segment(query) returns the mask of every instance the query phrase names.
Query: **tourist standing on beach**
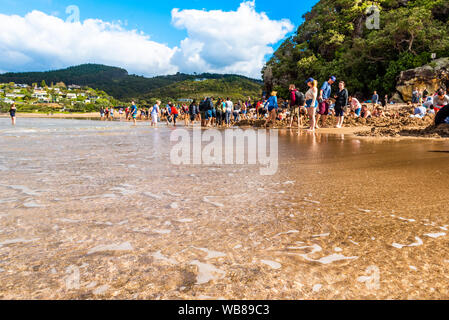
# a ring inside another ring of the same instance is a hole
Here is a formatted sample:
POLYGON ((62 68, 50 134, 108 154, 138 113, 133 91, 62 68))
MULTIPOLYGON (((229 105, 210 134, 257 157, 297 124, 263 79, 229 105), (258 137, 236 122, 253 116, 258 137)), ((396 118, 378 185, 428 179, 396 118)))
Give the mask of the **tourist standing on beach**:
POLYGON ((15 104, 14 102, 11 106, 9 111, 11 119, 12 125, 15 126, 16 124, 16 113, 17 109, 15 105, 15 104))
POLYGON ((222 99, 222 120, 221 122, 223 127, 226 123, 226 117, 227 101, 224 99, 222 99))
POLYGON ((378 104, 379 104, 379 96, 377 92, 378 91, 374 91, 372 98, 372 101, 373 107, 378 104))
POLYGON ((218 98, 217 102, 215 106, 216 114, 216 124, 218 127, 222 126, 223 122, 223 102, 221 98, 218 98))
POLYGON ((295 116, 298 118, 298 129, 300 124, 299 117, 299 107, 297 107, 297 97, 296 99, 297 91, 296 87, 294 84, 290 84, 289 89, 289 99, 290 123, 289 128, 291 128, 293 123, 293 120, 295 116))
POLYGON ((337 123, 336 128, 342 128, 344 121, 344 109, 348 104, 348 92, 346 88, 345 87, 345 83, 344 81, 340 81, 339 86, 339 90, 337 94, 335 96, 336 101, 335 104, 335 115, 337 118, 337 123))
POLYGON ((388 108, 388 101, 389 103, 388 95, 385 95, 384 99, 383 100, 382 104, 385 109, 386 112, 388 108))
POLYGON ((305 97, 306 101, 306 107, 308 111, 310 126, 309 130, 311 131, 315 131, 316 127, 316 110, 318 106, 317 95, 318 97, 318 88, 317 90, 318 83, 315 79, 311 78, 309 78, 306 82, 309 87, 309 89, 306 93, 305 97))
POLYGON ((111 121, 115 120, 114 119, 114 109, 111 105, 110 111, 111 121))
POLYGON ((102 107, 101 106, 99 113, 100 111, 100 120, 103 121, 105 116, 105 109, 102 107))
POLYGON ((151 114, 151 127, 157 127, 158 119, 160 113, 160 109, 161 101, 158 100, 154 106, 152 107, 151 114))
POLYGON ((233 115, 234 123, 236 123, 241 119, 239 119, 240 117, 241 103, 240 99, 234 107, 233 115))
POLYGON ((326 122, 329 112, 331 92, 332 92, 332 86, 336 81, 337 80, 335 76, 331 76, 328 81, 324 82, 321 88, 318 101, 319 102, 316 123, 316 127, 319 128, 320 117, 322 121, 322 127, 326 127, 326 122))
POLYGON ((192 125, 194 125, 196 117, 199 111, 198 112, 198 107, 196 101, 197 100, 193 100, 189 107, 189 111, 190 121, 192 125))
POLYGON ((184 118, 184 123, 186 127, 189 126, 190 119, 189 110, 188 106, 185 104, 183 104, 182 107, 182 111, 184 118))
POLYGON ((179 115, 178 109, 172 104, 171 107, 171 113, 173 117, 173 125, 176 126, 176 122, 179 115))
POLYGON ((418 88, 414 88, 416 89, 412 92, 412 103, 415 104, 419 103, 420 94, 418 88))
POLYGON ((125 121, 128 121, 129 119, 129 111, 130 111, 129 107, 126 107, 125 110, 125 121))
POLYGON ((212 114, 210 126, 214 127, 215 125, 216 127, 217 119, 217 113, 216 106, 214 102, 214 97, 211 97, 212 114))
POLYGON ((267 108, 269 116, 265 123, 265 127, 266 126, 271 122, 276 123, 277 111, 279 107, 278 104, 277 96, 277 92, 275 91, 274 90, 271 94, 270 98, 267 101, 265 105, 265 108, 267 108))
POLYGON ((233 103, 228 96, 226 103, 226 108, 225 119, 226 127, 228 127, 228 129, 231 125, 231 114, 233 111, 234 107, 233 103))
POLYGON ((130 109, 130 113, 133 119, 133 125, 136 126, 137 124, 137 117, 138 111, 137 106, 136 106, 134 101, 132 101, 132 105, 130 109))

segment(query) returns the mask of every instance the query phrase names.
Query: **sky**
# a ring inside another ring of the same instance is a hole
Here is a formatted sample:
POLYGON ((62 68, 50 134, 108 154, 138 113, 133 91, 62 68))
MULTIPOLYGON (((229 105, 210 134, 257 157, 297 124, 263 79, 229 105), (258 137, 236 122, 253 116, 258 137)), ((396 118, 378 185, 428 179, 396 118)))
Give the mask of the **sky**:
POLYGON ((231 73, 260 78, 263 65, 285 38, 293 34, 302 22, 302 17, 319 0, 228 0, 224 1, 208 0, 190 0, 154 1, 132 0, 125 1, 109 0, 59 0, 0 0, 0 73, 54 70, 84 63, 96 63, 125 68, 131 73, 146 76, 173 74, 177 72, 192 73, 196 72, 231 73))

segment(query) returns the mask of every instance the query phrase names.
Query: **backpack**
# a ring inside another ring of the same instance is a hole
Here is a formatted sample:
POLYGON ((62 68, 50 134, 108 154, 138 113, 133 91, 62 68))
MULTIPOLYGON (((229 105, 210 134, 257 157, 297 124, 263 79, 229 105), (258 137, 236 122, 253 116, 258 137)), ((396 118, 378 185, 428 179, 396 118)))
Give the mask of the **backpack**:
POLYGON ((207 104, 207 100, 204 100, 200 102, 199 106, 199 110, 200 112, 204 112, 206 111, 208 107, 207 104))
POLYGON ((306 101, 305 100, 305 95, 301 92, 297 90, 296 89, 295 95, 296 99, 295 104, 298 106, 304 106, 306 101))
POLYGON ((210 100, 212 99, 207 99, 205 103, 206 103, 206 111, 213 110, 214 106, 212 101, 210 100))

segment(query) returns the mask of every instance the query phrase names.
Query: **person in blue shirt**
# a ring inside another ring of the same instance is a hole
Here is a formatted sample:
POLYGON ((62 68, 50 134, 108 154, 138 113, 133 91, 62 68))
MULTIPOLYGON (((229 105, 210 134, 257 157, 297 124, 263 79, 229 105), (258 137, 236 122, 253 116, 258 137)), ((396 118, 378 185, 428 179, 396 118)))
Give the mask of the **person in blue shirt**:
POLYGON ((326 122, 329 112, 330 102, 329 98, 330 99, 332 91, 332 86, 336 81, 337 80, 335 76, 331 76, 328 81, 324 82, 322 86, 319 94, 317 116, 316 124, 316 128, 319 128, 319 122, 321 118, 322 120, 322 127, 325 127, 326 122))
POLYGON ((268 111, 268 115, 269 114, 267 121, 266 119, 265 127, 266 126, 271 122, 275 123, 277 115, 277 111, 279 107, 278 105, 277 98, 277 92, 275 91, 274 90, 271 94, 270 98, 267 101, 265 105, 265 107, 268 111))
POLYGON ((134 101, 132 101, 132 107, 131 105, 130 113, 133 119, 134 126, 136 126, 137 122, 137 119, 136 121, 138 111, 137 106, 136 106, 134 101))
POLYGON ((168 111, 168 115, 171 115, 171 102, 167 102, 169 103, 166 105, 166 110, 168 111))
POLYGON ((379 94, 378 96, 377 91, 374 91, 374 93, 372 99, 373 106, 377 105, 378 103, 379 105, 379 99, 380 101, 379 94))
POLYGON ((161 105, 161 101, 159 99, 153 107, 152 106, 151 113, 151 117, 152 121, 151 122, 151 126, 157 127, 158 119, 158 118, 160 114, 160 110, 159 106, 161 105))

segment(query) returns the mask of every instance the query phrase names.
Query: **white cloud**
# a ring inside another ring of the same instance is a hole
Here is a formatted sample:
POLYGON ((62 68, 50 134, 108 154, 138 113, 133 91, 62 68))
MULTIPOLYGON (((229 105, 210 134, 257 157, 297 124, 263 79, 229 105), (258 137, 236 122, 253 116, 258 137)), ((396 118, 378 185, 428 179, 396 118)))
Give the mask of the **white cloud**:
POLYGON ((259 78, 267 54, 271 54, 273 50, 271 46, 279 41, 294 28, 288 20, 271 21, 266 14, 256 12, 254 1, 242 3, 237 11, 172 10, 172 22, 175 27, 187 30, 188 37, 182 41, 178 47, 171 48, 166 45, 150 40, 149 36, 135 30, 126 30, 126 23, 113 23, 90 19, 80 23, 69 23, 57 17, 38 11, 33 11, 23 17, 15 15, 0 15, 0 69, 10 71, 24 70, 29 71, 55 69, 85 63, 97 63, 122 67, 133 73, 149 76, 182 72, 203 72, 236 73, 259 78))
POLYGON ((130 31, 123 29, 121 25, 97 20, 86 20, 82 23, 68 23, 61 19, 38 11, 34 11, 23 17, 15 15, 11 16, 0 14, 0 69, 15 70, 41 70, 52 69, 90 62, 122 67, 131 72, 147 75, 166 74, 176 72, 177 68, 170 64, 171 57, 176 49, 167 46, 150 40, 149 37, 134 30, 130 31))
POLYGON ((255 1, 242 2, 237 11, 231 11, 227 12, 219 10, 206 11, 202 10, 186 10, 172 9, 172 24, 178 28, 187 30, 189 37, 182 41, 180 47, 176 52, 172 61, 182 69, 188 72, 201 71, 228 73, 236 73, 260 78, 260 71, 264 64, 266 55, 273 53, 272 45, 284 38, 294 27, 289 20, 273 21, 264 13, 256 13, 255 1))

